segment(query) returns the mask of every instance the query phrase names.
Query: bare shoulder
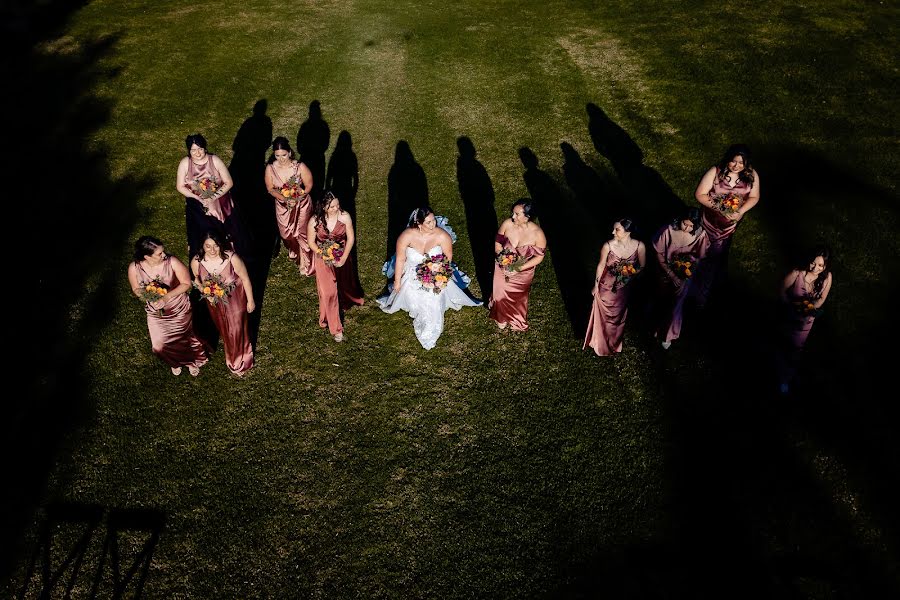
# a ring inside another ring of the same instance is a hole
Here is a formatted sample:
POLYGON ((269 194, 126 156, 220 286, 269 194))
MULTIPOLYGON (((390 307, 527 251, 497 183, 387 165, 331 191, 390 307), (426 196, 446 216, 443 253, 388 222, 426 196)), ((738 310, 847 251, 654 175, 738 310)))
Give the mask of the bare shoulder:
POLYGON ((438 239, 442 242, 450 242, 452 245, 452 239, 450 235, 444 230, 440 228, 437 228, 436 231, 438 239))
POLYGON ((507 218, 501 223, 499 231, 502 233, 506 231, 508 227, 512 225, 512 220, 511 218, 507 218))
POLYGON ((338 220, 344 223, 345 224, 350 224, 352 223, 352 219, 350 215, 347 211, 341 210, 339 214, 338 220))

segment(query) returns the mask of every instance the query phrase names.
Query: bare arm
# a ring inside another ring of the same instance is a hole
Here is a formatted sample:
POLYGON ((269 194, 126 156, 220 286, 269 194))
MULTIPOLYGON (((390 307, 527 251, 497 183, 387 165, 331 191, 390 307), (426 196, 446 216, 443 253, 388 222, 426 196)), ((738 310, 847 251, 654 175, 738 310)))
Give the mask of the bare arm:
POLYGON ((281 192, 281 188, 275 184, 274 166, 270 163, 265 170, 265 185, 268 192, 276 201, 284 203, 285 199, 281 192))
MULTIPOLYGON (((545 254, 536 254, 523 264, 522 270, 530 269, 535 267, 541 263, 545 259, 545 254)), ((542 229, 538 227, 535 243, 535 246, 546 251, 547 243, 545 235, 542 229)))
POLYGON ((307 242, 315 254, 320 254, 320 249, 318 246, 316 236, 316 230, 318 219, 315 213, 309 220, 307 226, 307 242))
MULTIPOLYGON (((508 227, 510 223, 510 219, 506 219, 501 225, 498 231, 498 235, 502 235, 505 236, 508 227)), ((495 254, 499 254, 503 249, 503 245, 496 241, 494 246, 495 250, 495 254)))
POLYGON ((234 253, 231 258, 232 265, 236 273, 240 279, 244 287, 247 300, 247 312, 252 313, 255 309, 255 302, 253 292, 252 283, 245 264, 238 254, 234 253))
POLYGON ((133 292, 136 297, 140 298, 141 285, 138 276, 138 267, 136 263, 132 262, 129 265, 127 273, 129 283, 133 292))
POLYGON ((298 171, 298 176, 300 180, 301 187, 305 193, 310 193, 314 184, 312 174, 309 168, 305 164, 301 162, 298 171))
POLYGON ((199 285, 201 282, 199 275, 199 270, 200 262, 198 258, 194 257, 190 262, 191 270, 194 275, 194 282, 199 285))
POLYGON ((708 193, 712 190, 717 172, 717 168, 714 166, 709 169, 704 175, 698 185, 695 192, 695 199, 702 205, 709 208, 713 208, 713 206, 708 193))
POLYGON ((399 291, 402 281, 402 274, 405 267, 406 258, 406 254, 405 250, 408 244, 409 231, 407 228, 398 238, 395 249, 395 263, 394 286, 395 291, 399 291))
POLYGON ((342 212, 339 217, 339 220, 344 223, 346 231, 346 236, 347 238, 345 247, 341 259, 337 262, 335 266, 340 267, 344 265, 348 259, 355 242, 355 234, 351 217, 347 212, 342 212))
POLYGON ((814 304, 815 308, 820 308, 824 303, 830 291, 832 283, 832 275, 833 274, 829 273, 825 281, 821 294, 819 298, 814 304))
POLYGON ((641 270, 645 267, 646 261, 646 248, 644 243, 639 241, 638 244, 638 263, 641 270))
POLYGON ((189 157, 185 157, 180 162, 177 170, 176 179, 176 188, 178 192, 187 197, 202 201, 200 197, 196 194, 193 191, 189 186, 184 183, 188 172, 188 165, 189 157))
POLYGON ((609 250, 609 243, 605 242, 601 248, 600 258, 595 275, 595 283, 593 289, 593 293, 596 294, 599 288, 599 282, 605 270, 605 266, 607 261, 609 250))
POLYGON ((221 159, 216 155, 210 155, 211 160, 213 161, 213 165, 218 172, 222 183, 221 187, 215 192, 214 197, 218 198, 229 192, 233 187, 233 180, 227 167, 221 159))
POLYGON ((750 210, 759 202, 760 196, 760 180, 757 172, 754 169, 753 173, 754 177, 754 182, 750 192, 743 205, 738 209, 737 213, 743 216, 745 214, 750 210))
POLYGON ((449 234, 442 230, 440 230, 441 234, 439 240, 439 244, 441 247, 443 254, 446 256, 447 260, 452 261, 453 255, 452 239, 450 238, 449 234))
POLYGON ((787 292, 794 283, 798 277, 803 274, 798 270, 793 270, 787 275, 783 281, 781 286, 780 293, 781 299, 785 302, 789 302, 790 300, 787 295, 787 292))

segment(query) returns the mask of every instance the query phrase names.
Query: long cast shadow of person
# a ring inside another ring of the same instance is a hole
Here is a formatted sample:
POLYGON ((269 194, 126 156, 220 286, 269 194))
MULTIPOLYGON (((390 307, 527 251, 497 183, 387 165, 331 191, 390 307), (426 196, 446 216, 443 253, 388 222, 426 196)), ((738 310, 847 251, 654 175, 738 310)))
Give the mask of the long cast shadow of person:
POLYGON ((573 202, 567 198, 554 179, 547 173, 538 168, 538 158, 530 148, 523 147, 517 152, 525 169, 523 179, 536 207, 536 214, 545 233, 561 296, 575 336, 580 337, 586 331, 592 299, 590 292, 593 282, 591 274, 596 263, 600 245, 596 239, 596 233, 587 235, 577 223, 584 225, 583 219, 573 202))
POLYGON ((323 190, 330 191, 339 199, 342 209, 348 212, 355 223, 356 219, 356 198, 359 186, 359 176, 358 159, 352 147, 352 137, 348 131, 344 130, 339 133, 334 151, 328 161, 327 172, 323 190))
POLYGON ((643 223, 643 229, 652 233, 682 213, 686 204, 679 198, 656 170, 644 164, 644 154, 638 145, 624 129, 610 119, 600 107, 593 103, 587 103, 586 108, 589 119, 588 130, 596 151, 608 159, 626 190, 631 205, 627 210, 643 223))
POLYGON ((390 260, 395 251, 397 239, 407 226, 410 214, 414 209, 427 205, 429 199, 427 178, 423 168, 415 159, 407 141, 401 140, 397 144, 395 150, 395 160, 388 173, 388 228, 386 252, 386 260, 390 260))
POLYGON ((477 152, 470 138, 463 135, 456 140, 459 152, 456 168, 459 190, 466 214, 467 227, 475 265, 476 278, 479 284, 484 305, 488 305, 492 291, 494 266, 495 262, 494 245, 495 237, 499 226, 495 203, 495 194, 491 180, 485 168, 476 157, 477 152))
POLYGON ((576 149, 567 142, 563 142, 559 145, 564 158, 563 172, 568 187, 572 190, 575 199, 585 211, 591 214, 596 223, 604 227, 620 216, 630 212, 626 207, 621 187, 615 185, 610 181, 606 180, 596 171, 584 161, 576 149))
POLYGON ((308 117, 301 125, 298 131, 296 148, 299 154, 299 160, 307 165, 313 176, 313 187, 311 191, 312 198, 315 202, 323 194, 326 172, 326 164, 325 153, 330 144, 330 130, 328 124, 322 117, 321 106, 319 100, 315 100, 310 103, 308 117))
POLYGON ((234 182, 233 195, 235 204, 241 208, 241 212, 251 233, 251 254, 245 258, 252 283, 257 309, 249 315, 248 326, 254 348, 257 342, 266 284, 274 248, 281 247, 275 218, 274 207, 265 188, 264 176, 266 165, 266 153, 272 141, 273 131, 272 122, 267 113, 267 99, 260 99, 254 105, 252 115, 243 122, 232 143, 233 157, 229 168, 234 182))

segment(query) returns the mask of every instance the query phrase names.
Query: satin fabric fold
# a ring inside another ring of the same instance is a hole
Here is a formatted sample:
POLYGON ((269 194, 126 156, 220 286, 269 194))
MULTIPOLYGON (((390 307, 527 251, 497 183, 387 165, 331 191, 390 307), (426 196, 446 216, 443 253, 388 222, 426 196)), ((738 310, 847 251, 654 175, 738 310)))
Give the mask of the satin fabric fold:
MULTIPOLYGON (((594 296, 593 304, 584 342, 583 349, 589 346, 600 356, 608 356, 622 351, 625 324, 628 310, 627 305, 631 288, 631 284, 619 285, 614 293, 615 276, 611 272, 611 268, 620 258, 610 249, 607 255, 607 261, 596 292, 594 296)), ((637 264, 637 247, 632 255, 626 259, 637 264)))
MULTIPOLYGON (((254 363, 254 355, 248 329, 247 296, 241 280, 232 266, 231 259, 233 255, 229 255, 219 273, 226 285, 234 283, 235 287, 228 299, 228 303, 222 302, 213 305, 206 300, 201 301, 207 305, 210 315, 222 339, 224 345, 226 364, 231 372, 240 375, 252 368, 254 363)), ((209 272, 201 263, 199 268, 201 280, 209 276, 209 272)))
MULTIPOLYGON (((489 303, 490 313, 490 318, 500 324, 507 324, 512 329, 518 331, 526 331, 529 327, 527 319, 529 294, 535 274, 535 267, 511 274, 498 266, 494 267, 493 286, 491 298, 489 303)), ((546 249, 531 245, 514 247, 506 236, 498 234, 496 240, 506 248, 513 250, 526 261, 535 256, 541 256, 545 253, 546 249)))
MULTIPOLYGON (((363 292, 352 254, 341 268, 326 264, 321 255, 314 253, 315 273, 319 303, 319 323, 322 328, 327 327, 332 336, 343 331, 340 313, 350 308, 364 304, 363 292)), ((339 221, 333 232, 329 233, 321 222, 316 229, 316 240, 319 245, 330 238, 346 247, 347 235, 345 224, 339 221)))
MULTIPOLYGON (((275 205, 276 220, 280 236, 288 252, 289 258, 296 263, 298 267, 304 275, 312 275, 313 269, 312 250, 308 242, 307 226, 313 210, 311 196, 307 194, 297 199, 296 205, 289 207, 287 200, 276 200, 275 205), (305 267, 303 261, 305 257, 306 261, 305 267)), ((272 171, 275 181, 282 186, 284 182, 271 164, 267 167, 272 171)), ((299 162, 295 167, 294 176, 299 179, 299 162)))
MULTIPOLYGON (((658 306, 658 321, 655 336, 665 342, 670 342, 679 338, 682 326, 684 304, 694 283, 693 277, 685 279, 680 288, 676 287, 666 272, 659 267, 657 296, 658 306)), ((704 229, 700 230, 693 240, 686 245, 676 245, 673 241, 673 229, 671 225, 666 225, 654 237, 653 247, 657 255, 666 263, 671 263, 677 255, 690 255, 692 262, 692 271, 696 273, 709 248, 709 239, 704 229)))

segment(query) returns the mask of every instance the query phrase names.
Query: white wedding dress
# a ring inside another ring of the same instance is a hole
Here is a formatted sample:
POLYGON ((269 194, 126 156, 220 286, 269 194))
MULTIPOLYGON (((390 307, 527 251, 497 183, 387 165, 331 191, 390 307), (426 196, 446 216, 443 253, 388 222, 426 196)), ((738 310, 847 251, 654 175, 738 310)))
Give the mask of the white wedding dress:
MULTIPOLYGON (((430 349, 434 347, 443 330, 444 322, 444 312, 449 308, 459 310, 465 306, 478 306, 482 303, 473 299, 463 291, 457 283, 456 277, 452 278, 442 292, 438 294, 422 288, 416 276, 416 268, 426 256, 413 248, 407 247, 404 271, 401 276, 401 285, 399 291, 395 289, 386 297, 378 298, 377 302, 383 311, 390 314, 404 309, 413 319, 413 326, 415 334, 423 348, 430 349)), ((427 251, 427 255, 434 256, 443 252, 441 246, 436 246, 427 251)))

